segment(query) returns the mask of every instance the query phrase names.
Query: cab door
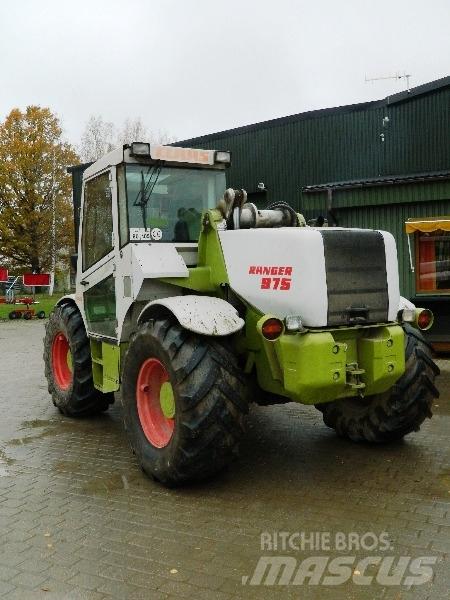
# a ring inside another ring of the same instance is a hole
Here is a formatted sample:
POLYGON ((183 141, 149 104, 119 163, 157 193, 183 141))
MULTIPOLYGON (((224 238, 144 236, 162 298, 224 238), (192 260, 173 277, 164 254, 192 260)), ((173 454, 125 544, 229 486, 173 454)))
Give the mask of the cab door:
POLYGON ((80 241, 82 261, 82 271, 77 283, 77 292, 82 294, 85 319, 88 333, 97 337, 116 338, 116 325, 115 263, 114 256, 113 198, 113 183, 112 170, 107 170, 86 181, 84 185, 84 195, 82 219, 82 232, 80 241))

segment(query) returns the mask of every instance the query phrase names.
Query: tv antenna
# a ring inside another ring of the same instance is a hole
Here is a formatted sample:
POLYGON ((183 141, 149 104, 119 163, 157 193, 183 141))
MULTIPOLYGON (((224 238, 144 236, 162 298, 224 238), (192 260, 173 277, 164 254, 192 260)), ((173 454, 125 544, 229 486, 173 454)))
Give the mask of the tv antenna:
POLYGON ((406 83, 406 91, 409 92, 410 90, 410 82, 411 74, 405 74, 407 73, 401 74, 397 73, 394 75, 382 76, 373 78, 369 78, 365 75, 365 82, 372 82, 382 80, 399 80, 404 79, 406 83))

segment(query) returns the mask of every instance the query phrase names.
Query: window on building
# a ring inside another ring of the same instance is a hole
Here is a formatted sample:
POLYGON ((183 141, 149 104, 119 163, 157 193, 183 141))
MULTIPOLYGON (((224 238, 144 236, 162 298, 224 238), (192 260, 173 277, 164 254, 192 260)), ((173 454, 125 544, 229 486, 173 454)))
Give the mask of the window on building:
POLYGON ((417 291, 430 293, 450 292, 450 232, 438 230, 429 233, 419 232, 417 235, 416 257, 417 267, 417 291))

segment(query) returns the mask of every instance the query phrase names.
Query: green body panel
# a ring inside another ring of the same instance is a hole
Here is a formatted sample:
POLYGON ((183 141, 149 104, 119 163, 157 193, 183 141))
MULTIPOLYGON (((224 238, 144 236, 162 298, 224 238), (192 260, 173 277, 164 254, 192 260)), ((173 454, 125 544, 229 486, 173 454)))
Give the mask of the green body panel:
POLYGON ((366 371, 362 377, 362 381, 366 382, 366 394, 376 394, 385 392, 402 376, 405 370, 405 342, 403 329, 399 326, 385 326, 374 330, 369 337, 361 337, 358 341, 358 348, 359 366, 366 371))
MULTIPOLYGON (((269 392, 275 393, 305 404, 313 404, 332 401, 342 397, 370 395, 386 392, 401 377, 405 368, 403 329, 398 325, 380 326, 333 330, 281 335, 275 342, 269 342, 260 335, 260 350, 253 353, 258 382, 261 388, 269 392)), ((258 323, 258 329, 268 316, 264 316, 258 323)))
POLYGON ((120 384, 120 358, 121 350, 120 346, 107 343, 91 338, 90 341, 94 387, 104 393, 113 392, 119 390, 120 384))
POLYGON ((218 292, 221 285, 228 283, 228 277, 221 247, 219 238, 217 234, 217 225, 224 220, 221 214, 218 210, 214 209, 206 212, 202 215, 202 226, 198 246, 198 266, 189 269, 189 276, 185 278, 162 278, 161 281, 172 284, 195 291, 206 293, 209 292, 218 292))

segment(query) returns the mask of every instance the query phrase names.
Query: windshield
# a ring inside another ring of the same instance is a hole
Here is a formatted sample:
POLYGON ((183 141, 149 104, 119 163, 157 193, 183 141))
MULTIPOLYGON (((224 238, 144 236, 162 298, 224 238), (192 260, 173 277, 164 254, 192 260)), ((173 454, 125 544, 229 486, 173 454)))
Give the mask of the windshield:
POLYGON ((118 182, 119 194, 121 247, 129 241, 176 242, 197 242, 200 233, 201 215, 204 210, 215 207, 226 189, 225 172, 221 170, 165 167, 134 165, 127 165, 118 169, 118 182))

